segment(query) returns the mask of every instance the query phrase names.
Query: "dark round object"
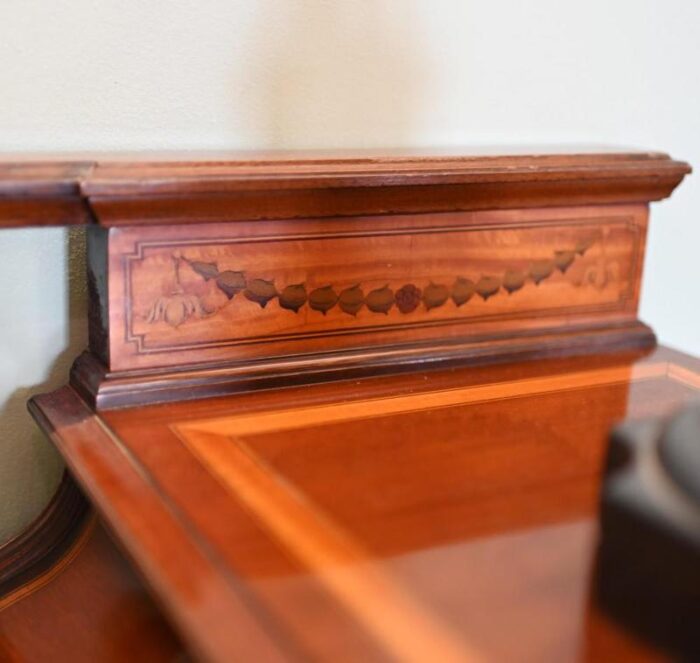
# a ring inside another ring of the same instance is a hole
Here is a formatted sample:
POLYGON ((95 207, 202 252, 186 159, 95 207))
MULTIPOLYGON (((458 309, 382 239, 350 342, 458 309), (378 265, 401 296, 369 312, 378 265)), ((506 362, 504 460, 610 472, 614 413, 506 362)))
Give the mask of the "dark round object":
POLYGON ((662 462, 669 474, 682 489, 700 505, 700 407, 694 407, 683 411, 670 420, 666 427, 659 445, 659 452, 662 462))

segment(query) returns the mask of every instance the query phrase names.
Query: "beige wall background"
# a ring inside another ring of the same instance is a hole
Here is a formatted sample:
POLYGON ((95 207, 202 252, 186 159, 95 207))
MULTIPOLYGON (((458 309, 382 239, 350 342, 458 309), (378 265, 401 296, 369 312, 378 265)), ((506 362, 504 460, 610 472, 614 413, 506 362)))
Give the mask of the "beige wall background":
MULTIPOLYGON (((416 146, 509 143, 608 143, 667 151, 700 167, 700 4, 695 0, 195 0, 1 0, 0 17, 0 150, 46 150, 162 148, 259 148, 416 146)), ((70 361, 85 346, 84 238, 79 230, 27 229, 0 233, 0 540, 20 531, 39 512, 56 488, 62 469, 56 454, 36 431, 23 405, 30 395, 65 382, 70 361)), ((672 199, 654 209, 640 312, 666 344, 700 355, 700 224, 700 187, 697 176, 689 178, 672 199)))

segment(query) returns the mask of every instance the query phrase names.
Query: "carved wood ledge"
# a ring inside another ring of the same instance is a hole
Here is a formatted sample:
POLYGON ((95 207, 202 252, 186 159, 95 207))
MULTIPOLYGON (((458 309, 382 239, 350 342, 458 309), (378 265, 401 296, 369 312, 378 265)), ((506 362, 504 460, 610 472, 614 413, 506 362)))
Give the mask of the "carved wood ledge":
POLYGON ((294 358, 285 358, 251 362, 177 368, 170 370, 135 371, 125 374, 109 372, 93 354, 85 352, 73 363, 69 382, 89 404, 97 409, 121 408, 147 403, 157 403, 218 396, 257 389, 281 388, 301 384, 310 384, 336 379, 355 379, 369 376, 439 368, 447 366, 476 365, 621 351, 650 350, 656 346, 656 335, 646 324, 636 321, 613 326, 523 333, 516 338, 506 335, 443 342, 439 344, 422 344, 294 358))
POLYGON ((0 162, 0 226, 90 224, 113 225, 203 223, 251 219, 276 219, 346 215, 425 212, 636 202, 665 199, 690 170, 689 165, 658 152, 612 150, 595 146, 578 146, 558 153, 550 148, 480 148, 477 152, 461 149, 274 152, 143 153, 3 155, 0 162))

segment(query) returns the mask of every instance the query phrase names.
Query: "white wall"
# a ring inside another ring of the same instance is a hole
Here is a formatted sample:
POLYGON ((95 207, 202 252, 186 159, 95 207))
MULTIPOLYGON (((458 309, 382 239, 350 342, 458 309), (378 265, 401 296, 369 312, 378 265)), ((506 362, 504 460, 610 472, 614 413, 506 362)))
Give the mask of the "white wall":
MULTIPOLYGON (((405 146, 488 143, 608 143, 663 150, 700 166, 700 2, 689 0, 247 0, 1 0, 0 13, 0 150, 161 148, 405 146)), ((22 404, 29 392, 65 380, 67 361, 84 343, 84 292, 67 286, 68 267, 81 268, 80 238, 73 237, 70 250, 63 230, 25 230, 0 233, 0 362, 0 539, 16 530, 40 509, 58 478, 60 467, 48 446, 36 436, 22 404)), ((664 342, 700 355, 700 315, 698 311, 700 183, 692 176, 671 199, 654 209, 641 312, 664 342)))

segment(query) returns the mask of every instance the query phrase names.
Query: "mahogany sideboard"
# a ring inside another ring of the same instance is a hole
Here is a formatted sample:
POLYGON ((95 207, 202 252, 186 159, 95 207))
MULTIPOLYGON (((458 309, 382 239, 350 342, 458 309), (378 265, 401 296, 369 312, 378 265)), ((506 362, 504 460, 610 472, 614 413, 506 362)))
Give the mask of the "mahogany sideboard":
POLYGON ((666 652, 619 623, 601 607, 591 581, 598 538, 599 493, 610 428, 618 422, 667 416, 700 396, 700 360, 657 346, 653 331, 637 318, 649 205, 670 195, 691 168, 660 153, 578 148, 561 151, 236 153, 7 156, 0 162, 0 226, 85 224, 88 250, 89 348, 77 358, 66 387, 31 399, 28 409, 62 455, 68 469, 57 494, 40 518, 24 533, 0 548, 0 659, 14 661, 371 661, 464 661, 665 660, 666 652))

